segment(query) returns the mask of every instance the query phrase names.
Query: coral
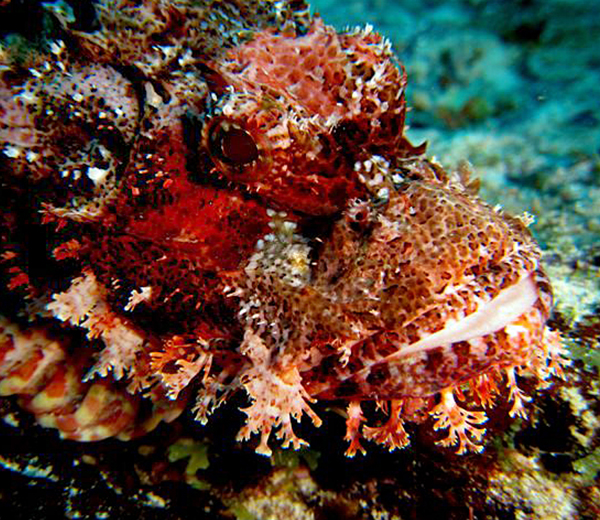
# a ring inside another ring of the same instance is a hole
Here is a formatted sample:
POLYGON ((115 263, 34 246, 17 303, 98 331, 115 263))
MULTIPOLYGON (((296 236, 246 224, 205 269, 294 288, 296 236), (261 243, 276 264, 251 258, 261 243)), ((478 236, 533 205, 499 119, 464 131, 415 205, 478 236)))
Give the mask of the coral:
POLYGON ((290 470, 280 469, 251 489, 247 489, 239 496, 229 500, 228 509, 239 520, 250 520, 258 518, 271 519, 283 518, 312 520, 316 517, 314 509, 310 503, 317 492, 321 493, 316 484, 307 472, 303 469, 290 470))
POLYGON ((541 471, 537 461, 533 458, 529 458, 517 453, 510 453, 507 461, 505 470, 492 470, 489 483, 488 502, 498 501, 505 504, 510 504, 517 509, 515 517, 519 519, 523 518, 548 519, 556 520, 572 518, 577 515, 578 505, 578 499, 575 490, 577 483, 575 478, 569 483, 564 483, 550 475, 541 471))
POLYGON ((207 2, 148 0, 136 3, 106 0, 98 3, 95 32, 76 30, 61 18, 56 39, 24 66, 6 56, 0 83, 0 167, 7 206, 0 222, 3 286, 16 304, 2 330, 2 394, 19 395, 41 424, 57 428, 64 437, 91 440, 112 436, 128 440, 176 418, 195 395, 194 412, 201 423, 238 392, 247 398, 238 439, 256 441, 256 452, 270 455, 273 436, 295 449, 308 444, 295 430, 304 416, 319 427, 318 402, 337 399, 347 403, 348 456, 363 450, 362 437, 394 450, 410 443, 406 423, 431 423, 440 446, 456 446, 459 453, 482 450, 486 411, 506 399, 512 416, 526 417, 528 400, 519 378, 532 378, 528 389, 562 373, 561 340, 546 324, 552 307, 551 288, 540 264, 540 253, 527 228, 530 217, 514 217, 483 202, 466 170, 447 172, 404 137, 406 76, 386 40, 369 28, 337 32, 309 14, 302 2, 207 2), (385 420, 375 425, 360 403, 374 400, 385 420))

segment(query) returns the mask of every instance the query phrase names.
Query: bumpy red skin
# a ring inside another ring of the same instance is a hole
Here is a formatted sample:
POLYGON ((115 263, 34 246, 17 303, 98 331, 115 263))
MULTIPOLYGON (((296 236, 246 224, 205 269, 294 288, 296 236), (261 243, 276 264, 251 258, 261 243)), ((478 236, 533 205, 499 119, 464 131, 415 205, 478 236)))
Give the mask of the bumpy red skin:
POLYGON ((388 59, 381 36, 375 33, 340 34, 316 21, 306 35, 292 38, 269 31, 258 35, 249 43, 228 51, 219 62, 212 65, 223 82, 234 89, 231 94, 223 96, 214 109, 216 117, 204 128, 204 142, 223 175, 261 196, 277 207, 315 215, 331 214, 345 208, 349 199, 365 193, 354 172, 355 161, 366 154, 385 154, 395 149, 395 157, 400 158, 416 152, 402 136, 406 109, 404 95, 407 76, 388 59), (258 158, 250 164, 238 165, 228 163, 212 139, 224 123, 235 126, 252 137, 258 149, 258 158), (377 74, 378 82, 372 79, 377 74))
MULTIPOLYGON (((539 251, 522 222, 492 209, 478 199, 466 175, 448 174, 424 158, 403 136, 406 75, 395 64, 389 45, 370 30, 341 34, 287 5, 272 15, 249 1, 244 21, 254 33, 247 42, 237 42, 238 26, 218 44, 199 36, 166 34, 175 54, 158 55, 154 37, 122 40, 122 28, 135 22, 150 32, 138 8, 124 8, 122 21, 109 8, 118 0, 106 0, 101 8, 103 29, 94 35, 69 35, 93 60, 92 65, 57 44, 49 55, 36 57, 29 70, 13 68, 0 85, 1 165, 10 202, 3 216, 1 232, 5 286, 28 302, 29 320, 49 319, 46 329, 3 321, 0 331, 0 395, 18 395, 43 425, 55 427, 67 438, 94 440, 115 436, 128 440, 178 416, 195 390, 197 418, 202 421, 234 392, 245 391, 250 401, 239 439, 262 436, 256 451, 267 454, 273 429, 285 445, 302 446, 291 425, 305 414, 321 424, 309 404, 316 399, 347 399, 349 456, 361 449, 361 435, 393 449, 409 443, 402 423, 434 416, 436 429, 449 429, 443 445, 458 445, 459 452, 480 449, 484 412, 507 385, 515 414, 525 414, 514 374, 529 372, 541 380, 558 370, 559 340, 544 327, 551 308, 551 292, 539 265, 539 251), (378 427, 363 427, 360 400, 390 401, 388 422, 378 427), (476 334, 449 332, 451 324, 493 310, 496 328, 476 334), (519 313, 498 319, 495 303, 509 297, 519 313), (84 345, 76 329, 86 333, 84 345)), ((204 20, 204 7, 178 7, 187 19, 204 20)))

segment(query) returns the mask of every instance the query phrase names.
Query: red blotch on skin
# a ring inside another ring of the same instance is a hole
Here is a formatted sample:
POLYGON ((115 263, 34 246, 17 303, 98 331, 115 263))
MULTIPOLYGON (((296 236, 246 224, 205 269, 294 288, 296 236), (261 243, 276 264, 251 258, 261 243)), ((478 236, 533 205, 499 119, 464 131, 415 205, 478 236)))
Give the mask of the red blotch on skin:
POLYGON ((243 258, 247 258, 253 250, 258 239, 268 232, 269 218, 264 207, 252 200, 247 200, 239 194, 210 187, 198 186, 181 180, 175 194, 175 201, 156 210, 151 210, 129 223, 125 230, 126 234, 147 240, 167 247, 171 250, 194 257, 205 270, 222 270, 235 269, 243 258))

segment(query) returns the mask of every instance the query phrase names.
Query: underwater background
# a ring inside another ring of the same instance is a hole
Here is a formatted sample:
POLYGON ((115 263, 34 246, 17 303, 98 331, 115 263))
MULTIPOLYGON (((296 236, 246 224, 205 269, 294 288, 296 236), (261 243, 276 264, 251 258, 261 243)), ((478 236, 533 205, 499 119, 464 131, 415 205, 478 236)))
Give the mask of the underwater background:
MULTIPOLYGON (((331 437, 313 436, 310 449, 298 453, 281 450, 270 459, 258 458, 249 450, 223 454, 227 446, 219 429, 232 427, 218 423, 191 436, 173 426, 160 440, 154 437, 130 443, 126 455, 117 441, 97 446, 57 442, 53 432, 41 431, 27 440, 21 434, 33 422, 9 403, 0 404, 0 518, 113 518, 352 519, 600 519, 600 379, 600 52, 600 10, 598 2, 581 0, 344 0, 314 0, 310 7, 338 29, 369 23, 389 39, 408 76, 408 136, 413 143, 428 142, 428 152, 450 170, 468 162, 481 181, 482 199, 503 205, 511 214, 531 213, 536 219, 531 229, 544 251, 544 263, 555 290, 556 307, 552 325, 564 336, 572 361, 566 379, 536 397, 529 422, 511 421, 499 427, 483 455, 459 456, 415 444, 403 451, 370 450, 367 456, 348 460, 330 444, 343 436, 343 421, 330 427, 331 437), (173 440, 166 449, 164 438, 173 440)), ((6 38, 16 26, 22 29, 42 11, 40 2, 0 1, 0 29, 6 38)), ((75 13, 83 18, 91 16, 88 2, 73 2, 75 13)))

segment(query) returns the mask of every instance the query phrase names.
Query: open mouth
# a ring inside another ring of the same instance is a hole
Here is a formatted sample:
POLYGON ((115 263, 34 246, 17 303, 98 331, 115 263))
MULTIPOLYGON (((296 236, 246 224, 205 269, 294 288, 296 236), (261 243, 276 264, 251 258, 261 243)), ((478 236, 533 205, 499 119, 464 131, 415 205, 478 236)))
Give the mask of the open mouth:
POLYGON ((539 296, 539 289, 533 278, 533 274, 529 273, 516 283, 502 290, 491 300, 482 306, 475 312, 462 319, 448 323, 444 328, 414 343, 387 357, 387 361, 412 355, 418 352, 423 352, 441 346, 486 336, 504 328, 530 309, 535 303, 539 296))
POLYGON ((311 394, 324 398, 354 397, 369 400, 376 390, 378 396, 386 395, 390 399, 404 397, 430 395, 451 384, 465 380, 485 370, 494 360, 494 355, 478 349, 470 350, 462 347, 455 351, 455 345, 463 345, 467 342, 492 336, 497 332, 507 329, 535 306, 541 291, 534 272, 527 272, 516 283, 501 290, 489 301, 483 304, 474 312, 460 319, 448 320, 443 328, 412 343, 395 345, 394 352, 386 356, 361 360, 360 365, 341 367, 335 380, 321 381, 311 386, 311 394))

